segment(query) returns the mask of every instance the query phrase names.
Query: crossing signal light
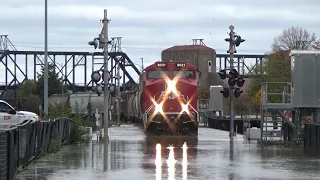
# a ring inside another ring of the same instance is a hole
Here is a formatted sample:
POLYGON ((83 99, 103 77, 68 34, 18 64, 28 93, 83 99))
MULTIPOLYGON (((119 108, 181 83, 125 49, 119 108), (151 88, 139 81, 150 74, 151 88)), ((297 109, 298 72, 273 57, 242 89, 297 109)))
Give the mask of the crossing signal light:
POLYGON ((89 41, 88 43, 89 44, 87 45, 94 46, 94 50, 95 49, 98 47, 99 43, 99 40, 98 42, 99 38, 95 38, 93 41, 89 41))
POLYGON ((92 90, 97 93, 98 97, 99 96, 102 94, 103 90, 103 89, 101 85, 97 85, 93 87, 92 90))
POLYGON ((236 85, 237 81, 237 79, 233 77, 230 77, 228 80, 228 84, 230 87, 234 87, 236 85))
POLYGON ((236 38, 235 43, 236 47, 238 47, 241 43, 245 41, 245 40, 240 38, 242 37, 238 35, 236 38))
POLYGON ((219 75, 221 79, 226 79, 227 75, 226 70, 220 70, 220 72, 218 72, 218 76, 219 75))
POLYGON ((245 80, 241 77, 240 76, 237 80, 237 85, 238 87, 242 87, 244 84, 245 80))
POLYGON ((228 98, 230 93, 228 88, 223 88, 223 90, 219 92, 221 92, 223 94, 224 98, 228 98))
POLYGON ((232 77, 237 78, 239 74, 236 69, 231 69, 229 72, 229 73, 231 76, 232 77))
POLYGON ((243 92, 243 91, 238 88, 237 88, 234 90, 234 94, 235 98, 239 98, 240 96, 243 92))
POLYGON ((101 76, 99 72, 100 71, 94 71, 93 73, 92 71, 91 77, 92 81, 96 83, 97 83, 101 80, 101 76))
POLYGON ((116 90, 117 92, 116 87, 115 85, 111 85, 109 88, 109 90, 110 94, 114 97, 116 94, 116 90))

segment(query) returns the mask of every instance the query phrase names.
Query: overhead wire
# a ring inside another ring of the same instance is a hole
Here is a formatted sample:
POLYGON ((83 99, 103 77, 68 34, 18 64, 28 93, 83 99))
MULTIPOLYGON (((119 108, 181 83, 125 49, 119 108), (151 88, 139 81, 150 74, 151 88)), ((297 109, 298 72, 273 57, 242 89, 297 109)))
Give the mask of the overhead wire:
MULTIPOLYGON (((139 45, 135 46, 136 45, 123 45, 120 47, 125 49, 140 50, 152 50, 152 49, 161 51, 171 46, 170 45, 164 46, 166 45, 160 46, 155 46, 143 45, 143 47, 139 47, 139 45)), ((67 45, 54 43, 50 43, 49 46, 50 49, 88 49, 92 48, 88 45, 70 45, 72 44, 67 45)), ((43 44, 42 43, 30 42, 13 42, 14 46, 17 47, 28 48, 37 49, 41 49, 43 48, 43 44)), ((259 53, 262 54, 259 52, 267 52, 270 50, 262 49, 241 49, 241 52, 259 53)), ((217 51, 221 51, 223 52, 227 50, 225 49, 221 49, 213 48, 217 51)))

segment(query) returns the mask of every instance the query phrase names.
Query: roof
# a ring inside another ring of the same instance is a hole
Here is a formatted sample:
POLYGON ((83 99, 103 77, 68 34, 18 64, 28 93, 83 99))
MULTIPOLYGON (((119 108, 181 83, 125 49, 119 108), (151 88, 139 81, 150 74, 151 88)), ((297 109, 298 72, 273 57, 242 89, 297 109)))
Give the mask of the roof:
POLYGON ((210 51, 215 51, 214 49, 204 45, 180 45, 176 46, 173 46, 162 51, 179 51, 194 50, 210 51))
POLYGON ((292 56, 300 54, 320 54, 320 51, 318 50, 294 50, 290 51, 290 56, 292 56))

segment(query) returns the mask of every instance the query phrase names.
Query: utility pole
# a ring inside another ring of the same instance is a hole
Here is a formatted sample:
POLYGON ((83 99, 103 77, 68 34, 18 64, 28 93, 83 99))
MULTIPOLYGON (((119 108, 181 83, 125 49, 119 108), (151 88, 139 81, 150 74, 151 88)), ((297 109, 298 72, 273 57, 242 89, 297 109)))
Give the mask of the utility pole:
POLYGON ((48 16, 48 5, 47 0, 45 0, 45 31, 44 54, 44 90, 43 88, 44 94, 44 111, 45 115, 48 115, 48 40, 47 42, 48 36, 48 16))
POLYGON ((107 11, 105 8, 104 12, 103 27, 104 34, 103 35, 103 40, 104 46, 103 50, 104 58, 104 69, 103 73, 104 79, 104 102, 105 106, 104 113, 104 138, 105 136, 107 143, 109 140, 108 134, 109 112, 109 99, 108 82, 109 77, 108 64, 108 25, 109 21, 107 15, 107 11))
POLYGON ((141 59, 142 67, 142 72, 144 68, 144 59, 143 58, 143 57, 139 59, 141 59))
POLYGON ((102 93, 103 90, 104 92, 104 106, 105 104, 104 111, 104 124, 104 136, 107 142, 109 141, 108 132, 109 118, 109 103, 110 91, 111 93, 114 91, 115 87, 111 86, 109 88, 110 74, 108 68, 108 45, 112 43, 108 40, 108 24, 110 21, 107 17, 107 11, 105 8, 104 12, 103 27, 101 32, 99 36, 99 38, 94 38, 94 40, 87 43, 91 46, 94 46, 95 49, 99 46, 100 49, 103 49, 104 61, 103 71, 101 77, 100 70, 92 72, 91 77, 92 80, 96 85, 93 89, 97 94, 99 97, 102 93), (101 78, 103 79, 103 83, 99 84, 101 78), (104 91, 103 89, 101 85, 105 86, 104 87, 104 91))
POLYGON ((117 104, 117 118, 118 126, 120 126, 120 104, 121 100, 120 85, 120 78, 121 80, 120 73, 120 62, 118 62, 117 71, 117 99, 116 97, 117 101, 116 100, 117 104))
MULTIPOLYGON (((230 33, 229 31, 229 36, 230 40, 229 45, 230 63, 230 70, 233 69, 234 69, 234 53, 236 53, 235 42, 235 36, 234 27, 235 26, 231 25, 229 27, 230 33)), ((230 139, 233 139, 234 133, 234 122, 235 118, 234 111, 234 99, 232 95, 230 97, 230 134, 229 132, 230 139)), ((233 94, 233 87, 230 87, 229 93, 233 94)))

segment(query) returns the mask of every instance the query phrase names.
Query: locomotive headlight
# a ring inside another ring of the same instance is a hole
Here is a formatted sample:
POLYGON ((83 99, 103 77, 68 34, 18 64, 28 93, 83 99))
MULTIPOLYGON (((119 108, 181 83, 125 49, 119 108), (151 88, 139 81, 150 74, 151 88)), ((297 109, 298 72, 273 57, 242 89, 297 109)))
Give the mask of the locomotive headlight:
POLYGON ((188 110, 188 104, 184 104, 186 105, 182 105, 182 112, 187 112, 188 110))
POLYGON ((176 87, 175 88, 176 84, 174 81, 168 81, 167 84, 168 87, 167 88, 168 92, 173 92, 174 91, 176 87))
POLYGON ((155 107, 156 114, 158 112, 162 112, 162 104, 156 104, 155 107))

